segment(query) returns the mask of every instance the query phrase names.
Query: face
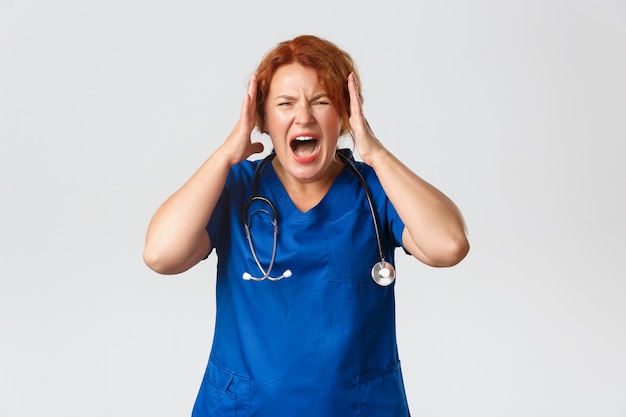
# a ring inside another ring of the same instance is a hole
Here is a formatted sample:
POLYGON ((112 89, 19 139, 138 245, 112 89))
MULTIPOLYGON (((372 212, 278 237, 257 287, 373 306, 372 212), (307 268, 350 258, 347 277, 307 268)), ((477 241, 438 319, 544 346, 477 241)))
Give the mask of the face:
POLYGON ((330 168, 336 162, 335 153, 341 129, 341 117, 319 83, 316 70, 294 63, 280 67, 273 76, 265 106, 265 123, 266 129, 271 138, 277 156, 276 160, 285 173, 302 182, 309 182, 323 179, 332 174, 330 168))

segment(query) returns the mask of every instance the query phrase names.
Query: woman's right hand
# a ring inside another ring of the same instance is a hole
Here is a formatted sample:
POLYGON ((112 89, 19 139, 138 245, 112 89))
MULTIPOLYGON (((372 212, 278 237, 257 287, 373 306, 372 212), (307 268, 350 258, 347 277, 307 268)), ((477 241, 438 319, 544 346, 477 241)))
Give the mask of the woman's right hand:
POLYGON ((256 96, 258 80, 255 73, 253 74, 249 83, 247 92, 242 104, 239 118, 230 134, 220 148, 226 158, 232 166, 243 161, 253 154, 260 153, 264 151, 264 145, 260 142, 252 142, 251 134, 256 124, 256 96))

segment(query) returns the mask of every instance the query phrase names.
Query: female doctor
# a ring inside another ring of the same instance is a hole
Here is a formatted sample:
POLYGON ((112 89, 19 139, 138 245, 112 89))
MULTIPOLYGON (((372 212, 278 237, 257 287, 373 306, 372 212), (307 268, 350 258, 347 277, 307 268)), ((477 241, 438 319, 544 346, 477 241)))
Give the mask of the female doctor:
POLYGON ((469 250, 463 219, 454 202, 410 170, 377 140, 362 112, 359 77, 351 56, 329 41, 313 36, 300 36, 277 45, 263 59, 249 83, 237 123, 228 137, 187 181, 157 209, 148 227, 143 258, 149 267, 160 274, 176 274, 190 269, 215 249, 217 254, 216 315, 213 344, 192 416, 409 416, 397 348, 394 309, 394 249, 398 247, 422 262, 435 267, 453 266, 462 260, 469 250), (274 150, 264 162, 247 158, 263 151, 263 144, 250 141, 254 127, 270 136, 274 150), (337 147, 340 136, 350 134, 362 162, 337 147))

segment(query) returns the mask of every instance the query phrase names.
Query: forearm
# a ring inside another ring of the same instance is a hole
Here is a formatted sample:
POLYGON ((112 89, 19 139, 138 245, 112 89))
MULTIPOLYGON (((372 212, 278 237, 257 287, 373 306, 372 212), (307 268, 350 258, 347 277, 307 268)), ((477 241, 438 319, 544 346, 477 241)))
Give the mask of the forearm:
POLYGON ((451 266, 461 261, 467 253, 469 248, 464 221, 458 208, 449 198, 436 188, 418 176, 386 149, 382 146, 369 162, 374 169, 389 199, 396 209, 405 226, 403 241, 406 249, 414 256, 427 264, 434 266, 451 266))
POLYGON ((144 252, 144 260, 149 267, 157 272, 165 274, 173 274, 185 271, 201 260, 211 249, 211 243, 205 229, 223 189, 231 166, 227 158, 222 157, 218 148, 203 164, 186 183, 173 194, 158 208, 150 222, 147 231, 144 252))

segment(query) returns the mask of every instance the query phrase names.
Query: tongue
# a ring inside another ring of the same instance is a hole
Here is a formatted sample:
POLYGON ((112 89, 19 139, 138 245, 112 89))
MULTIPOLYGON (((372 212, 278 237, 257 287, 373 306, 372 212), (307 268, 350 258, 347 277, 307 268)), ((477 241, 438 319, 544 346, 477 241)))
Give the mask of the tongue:
POLYGON ((292 143, 292 148, 296 156, 301 157, 306 157, 311 155, 315 152, 316 146, 316 141, 296 141, 292 143))

